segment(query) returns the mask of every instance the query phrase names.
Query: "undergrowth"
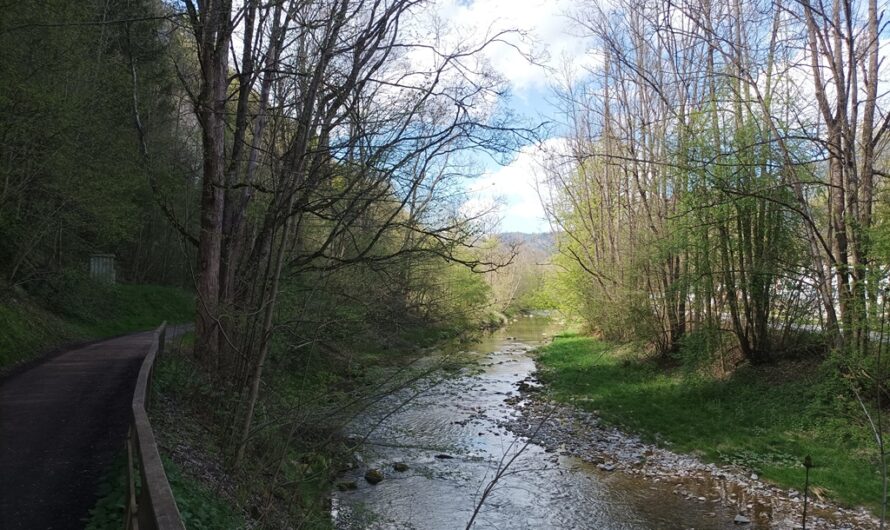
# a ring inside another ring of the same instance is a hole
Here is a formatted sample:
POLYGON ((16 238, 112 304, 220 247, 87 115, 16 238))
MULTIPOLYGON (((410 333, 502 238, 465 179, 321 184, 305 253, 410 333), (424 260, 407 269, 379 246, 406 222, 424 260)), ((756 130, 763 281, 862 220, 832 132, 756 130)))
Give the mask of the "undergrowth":
MULTIPOLYGON (((168 458, 162 457, 165 470, 185 527, 191 530, 234 530, 244 527, 244 520, 230 505, 201 483, 184 475, 180 468, 168 458)), ((126 469, 126 453, 121 453, 101 480, 97 493, 98 500, 90 512, 86 522, 85 530, 119 530, 125 527, 125 513, 128 493, 126 469)), ((138 495, 140 485, 137 479, 136 490, 138 495)))
POLYGON ((410 381, 419 371, 412 363, 428 347, 443 344, 444 339, 462 340, 468 336, 435 326, 405 326, 394 335, 371 331, 325 335, 312 342, 296 341, 284 333, 274 335, 246 455, 239 470, 233 471, 230 465, 233 452, 233 404, 243 398, 231 386, 210 376, 191 354, 188 340, 179 348, 174 347, 158 359, 154 378, 155 408, 150 414, 162 447, 177 447, 191 454, 191 463, 202 462, 200 469, 216 469, 209 483, 224 484, 226 497, 237 509, 271 528, 286 527, 330 529, 330 494, 337 476, 354 463, 352 456, 359 441, 343 437, 342 426, 368 403, 410 381))

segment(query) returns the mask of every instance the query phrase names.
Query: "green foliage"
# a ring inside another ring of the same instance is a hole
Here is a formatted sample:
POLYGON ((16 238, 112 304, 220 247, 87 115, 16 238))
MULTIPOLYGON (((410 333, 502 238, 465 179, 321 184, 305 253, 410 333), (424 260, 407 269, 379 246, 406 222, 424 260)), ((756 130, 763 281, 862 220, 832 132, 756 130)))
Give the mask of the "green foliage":
POLYGON ((291 356, 301 358, 306 344, 316 342, 349 350, 366 351, 370 349, 412 350, 430 346, 442 340, 471 334, 490 324, 491 315, 488 307, 490 290, 483 277, 464 266, 435 256, 419 255, 378 264, 358 264, 329 273, 309 271, 290 275, 283 280, 277 306, 277 320, 280 332, 273 337, 273 355, 284 362, 291 356))
POLYGON ((681 347, 675 355, 687 371, 693 371, 697 369, 706 367, 718 357, 726 354, 727 351, 731 351, 734 345, 730 335, 725 331, 712 324, 707 324, 686 333, 681 341, 681 347))
MULTIPOLYGON (((723 338, 699 336, 686 341, 684 335, 694 330, 724 328, 734 335, 737 348, 750 363, 766 362, 789 338, 786 331, 811 316, 822 303, 815 286, 827 281, 814 271, 812 250, 819 246, 812 231, 823 228, 819 207, 820 192, 803 183, 819 182, 818 163, 789 163, 815 160, 796 133, 776 142, 775 133, 794 126, 770 107, 786 105, 768 94, 761 105, 739 105, 743 83, 739 77, 719 73, 726 65, 708 63, 698 77, 689 70, 661 69, 678 58, 667 58, 661 46, 650 46, 645 39, 617 64, 607 61, 594 89, 616 94, 614 107, 606 97, 604 114, 594 111, 567 94, 565 110, 577 134, 569 149, 578 162, 550 169, 548 213, 560 228, 558 282, 563 283, 560 303, 598 335, 611 340, 644 340, 662 354, 707 357, 718 353, 701 348, 727 349, 723 338), (681 86, 696 87, 691 97, 665 94, 661 88, 642 81, 638 73, 652 68, 681 86)), ((640 36, 662 32, 648 17, 618 17, 602 37, 617 53, 640 36)), ((638 13, 639 6, 624 5, 615 12, 638 13)), ((668 31, 662 35, 669 42, 677 36, 668 31)), ((688 50, 707 44, 697 40, 688 50)), ((764 68, 773 69, 772 57, 764 68)))
MULTIPOLYGON (((126 470, 127 460, 126 453, 121 452, 116 457, 106 473, 102 476, 97 492, 98 501, 90 511, 86 521, 85 530, 118 530, 125 527, 124 519, 127 502, 128 491, 126 470)), ((140 487, 138 481, 136 487, 140 487)))
POLYGON ((226 500, 217 495, 207 486, 186 476, 169 458, 164 458, 164 465, 172 491, 184 523, 189 530, 231 530, 244 528, 244 520, 226 500))
MULTIPOLYGON (((645 292, 622 285, 609 284, 608 288, 596 281, 592 281, 590 275, 568 257, 561 255, 554 258, 560 270, 548 286, 550 298, 557 301, 557 307, 565 316, 585 322, 586 329, 610 340, 653 340, 659 334, 660 325, 654 318, 645 292)), ((617 274, 623 274, 630 271, 613 271, 617 274)))
POLYGON ((75 3, 59 0, 9 5, 0 21, 0 121, 4 124, 0 136, 0 279, 29 287, 69 268, 85 267, 88 256, 95 252, 116 252, 121 258, 121 277, 136 282, 171 281, 182 283, 186 255, 156 209, 149 184, 149 176, 177 194, 172 209, 181 210, 193 200, 188 192, 189 181, 182 178, 182 164, 195 155, 183 153, 184 135, 176 137, 170 84, 174 77, 162 55, 167 44, 158 36, 162 31, 160 20, 146 20, 130 24, 95 24, 97 20, 144 18, 156 15, 160 5, 152 0, 87 0, 75 3), (150 167, 140 153, 140 142, 134 122, 134 97, 137 101, 151 148, 158 151, 150 167), (137 72, 136 86, 131 74, 137 72))
MULTIPOLYGON (((179 510, 186 528, 198 530, 232 530, 244 528, 243 518, 233 510, 231 505, 203 485, 186 477, 178 467, 164 456, 163 461, 165 470, 179 510)), ((128 492, 126 468, 126 453, 120 453, 101 480, 97 493, 98 499, 86 520, 85 530, 118 530, 125 527, 124 521, 128 492)), ((136 486, 137 496, 140 489, 140 483, 137 479, 136 486)))
POLYGON ((554 296, 554 292, 550 280, 549 282, 550 275, 546 275, 541 278, 539 285, 535 288, 525 293, 517 300, 516 305, 520 310, 553 310, 559 308, 559 304, 558 299, 554 296))
POLYGON ((885 190, 880 195, 879 199, 875 205, 875 218, 874 223, 868 232, 868 239, 871 246, 871 251, 876 259, 881 263, 890 263, 890 193, 885 190))
POLYGON ((803 488, 802 459, 811 454, 818 467, 813 471, 811 484, 825 489, 829 495, 845 503, 875 507, 879 504, 881 485, 869 432, 847 403, 838 403, 837 398, 848 394, 832 368, 820 367, 812 362, 796 361, 765 367, 744 367, 725 380, 688 375, 683 372, 667 373, 637 353, 634 347, 616 345, 577 335, 557 337, 553 343, 543 348, 538 359, 542 367, 541 377, 555 398, 597 412, 605 421, 639 433, 645 438, 682 452, 693 452, 713 461, 747 466, 768 479, 786 487, 803 488))
POLYGON ((529 234, 523 233, 504 233, 489 238, 476 252, 488 262, 509 264, 487 272, 483 275, 490 288, 490 304, 494 310, 509 316, 522 312, 544 309, 555 309, 555 304, 546 290, 548 274, 552 268, 548 263, 554 250, 556 235, 548 233, 529 234))
POLYGON ((27 360, 40 353, 49 350, 70 340, 75 340, 82 337, 76 327, 44 309, 25 296, 10 296, 0 302, 0 370, 27 360))
POLYGON ((485 317, 485 311, 489 299, 490 289, 482 277, 462 265, 453 263, 443 263, 444 273, 440 273, 438 280, 443 293, 434 314, 437 321, 442 324, 455 335, 479 325, 485 317))
POLYGON ((147 285, 107 285, 94 282, 80 275, 66 274, 51 282, 44 284, 39 292, 39 298, 21 294, 13 294, 0 303, 0 368, 5 368, 30 359, 39 354, 71 342, 103 338, 157 327, 164 320, 173 323, 189 322, 193 316, 194 304, 192 294, 175 288, 147 285))

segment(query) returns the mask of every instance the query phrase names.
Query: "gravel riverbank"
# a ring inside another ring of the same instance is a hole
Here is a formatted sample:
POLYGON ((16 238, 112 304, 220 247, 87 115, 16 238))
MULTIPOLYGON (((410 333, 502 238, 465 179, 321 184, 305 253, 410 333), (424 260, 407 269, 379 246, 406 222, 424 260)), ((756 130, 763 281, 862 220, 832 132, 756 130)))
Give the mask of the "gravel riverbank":
MULTIPOLYGON (((643 477, 655 484, 671 483, 674 494, 699 502, 732 507, 738 512, 734 522, 740 527, 790 529, 802 528, 803 492, 791 489, 783 489, 763 481, 753 472, 734 466, 721 466, 704 462, 695 456, 680 454, 643 442, 639 438, 612 427, 602 425, 596 415, 567 405, 555 404, 546 398, 535 380, 530 378, 517 384, 520 395, 508 398, 521 414, 503 424, 511 431, 553 451, 575 457, 594 465, 603 473, 624 473, 643 477)), ((818 492, 810 492, 806 529, 874 529, 879 527, 878 520, 865 509, 846 509, 821 498, 818 492)))

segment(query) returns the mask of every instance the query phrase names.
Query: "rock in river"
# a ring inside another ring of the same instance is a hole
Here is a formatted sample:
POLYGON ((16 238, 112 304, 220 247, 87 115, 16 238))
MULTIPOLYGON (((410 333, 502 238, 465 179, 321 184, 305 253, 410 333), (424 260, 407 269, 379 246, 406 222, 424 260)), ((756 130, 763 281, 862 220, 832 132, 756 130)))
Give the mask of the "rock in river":
POLYGON ((404 472, 408 470, 409 466, 406 464, 402 462, 397 462, 393 464, 393 469, 398 472, 404 472))
POLYGON ((365 474, 364 478, 368 482, 373 485, 373 484, 377 484, 383 480, 384 476, 382 472, 378 469, 369 469, 365 474))

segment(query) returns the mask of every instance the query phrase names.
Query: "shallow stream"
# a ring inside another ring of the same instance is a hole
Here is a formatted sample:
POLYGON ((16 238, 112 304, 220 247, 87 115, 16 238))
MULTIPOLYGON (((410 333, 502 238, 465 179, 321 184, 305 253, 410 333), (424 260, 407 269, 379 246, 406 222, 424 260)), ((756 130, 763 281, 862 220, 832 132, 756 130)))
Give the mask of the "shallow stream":
POLYGON ((509 466, 479 510, 473 528, 524 529, 669 529, 738 528, 731 523, 736 513, 714 503, 695 502, 674 494, 670 482, 654 483, 641 478, 604 471, 575 458, 549 451, 523 438, 518 438, 499 425, 516 414, 517 385, 536 371, 529 351, 555 330, 549 320, 538 318, 522 318, 473 346, 469 366, 454 377, 424 380, 386 399, 349 425, 350 434, 368 438, 358 456, 359 466, 340 477, 342 482, 358 489, 333 492, 332 513, 337 529, 464 529, 479 504, 480 496, 500 468, 522 449, 521 453, 509 466), (368 469, 380 469, 386 477, 378 484, 372 485, 363 478, 368 469), (408 469, 396 472, 394 463, 405 463, 408 469))

